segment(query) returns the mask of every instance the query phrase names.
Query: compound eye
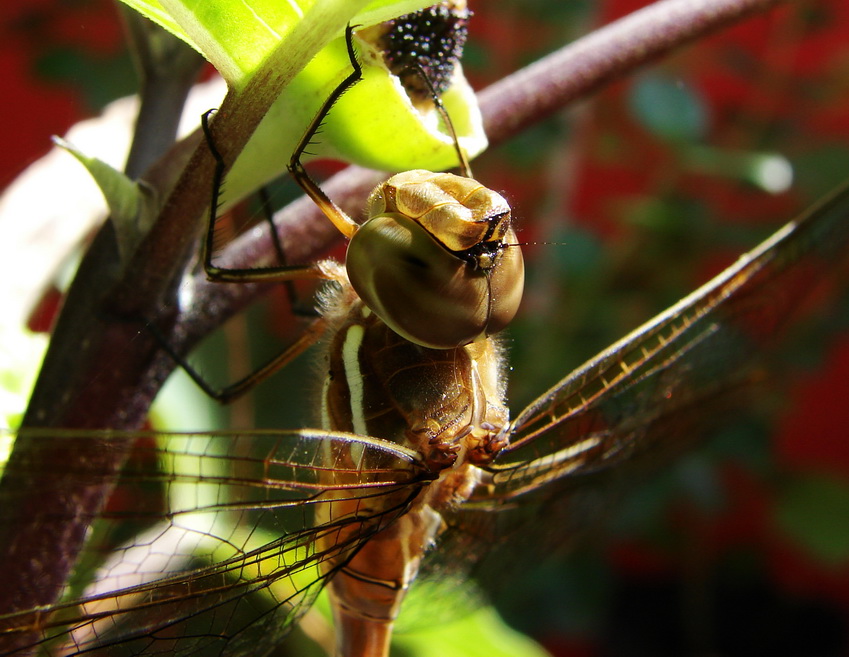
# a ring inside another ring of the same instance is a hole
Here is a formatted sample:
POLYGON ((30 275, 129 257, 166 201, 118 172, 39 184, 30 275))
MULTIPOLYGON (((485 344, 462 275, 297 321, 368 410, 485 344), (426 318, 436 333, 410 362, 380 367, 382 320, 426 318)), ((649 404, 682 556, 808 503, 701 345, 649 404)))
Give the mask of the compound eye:
MULTIPOLYGON (((354 234, 348 247, 346 263, 350 282, 365 304, 393 330, 405 338, 424 347, 439 349, 455 348, 499 331, 511 321, 521 300, 524 272, 521 250, 516 246, 497 248, 491 267, 484 269, 475 266, 471 260, 446 249, 419 223, 403 214, 393 213, 376 216, 369 220, 354 234)), ((511 228, 504 237, 515 243, 515 236, 511 228)))

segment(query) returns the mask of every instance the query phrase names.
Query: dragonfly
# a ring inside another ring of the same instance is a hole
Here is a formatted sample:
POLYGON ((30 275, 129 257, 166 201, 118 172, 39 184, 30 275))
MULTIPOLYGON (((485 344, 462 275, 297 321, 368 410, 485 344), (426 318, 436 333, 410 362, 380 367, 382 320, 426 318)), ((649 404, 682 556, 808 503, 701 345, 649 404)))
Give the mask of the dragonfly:
MULTIPOLYGON (((59 602, 0 614, 0 654, 264 654, 276 646, 309 609, 322 589, 328 589, 336 626, 338 656, 386 656, 395 618, 413 581, 446 570, 463 574, 486 568, 517 540, 540 551, 571 538, 579 527, 567 522, 541 528, 540 515, 566 518, 574 497, 662 455, 673 455, 691 445, 700 429, 760 375, 753 358, 787 321, 805 289, 844 261, 849 237, 849 187, 844 186, 739 259, 736 264, 576 369, 510 420, 506 399, 506 364, 498 333, 513 319, 521 292, 522 256, 505 200, 470 177, 417 171, 398 174, 376 189, 369 200, 373 218, 359 226, 344 215, 303 170, 296 150, 290 167, 296 180, 350 240, 347 268, 328 260, 316 266, 328 283, 307 342, 323 336, 322 428, 285 431, 202 434, 136 433, 133 455, 119 473, 100 469, 96 462, 70 469, 56 461, 51 472, 17 467, 3 473, 16 490, 37 479, 46 482, 45 499, 63 494, 70 482, 80 495, 114 483, 116 496, 88 520, 89 536, 77 570, 92 576, 69 580, 59 602), (136 490, 151 503, 121 502, 119 493, 136 490), (435 295, 441 301, 439 313, 429 312, 435 295), (424 300, 408 291, 420 286, 424 300)), ((86 440, 104 454, 119 448, 112 433, 31 431, 28 441, 86 440)), ((15 523, 23 512, 13 494, 0 501, 0 523, 15 523)), ((304 147, 321 121, 321 111, 300 145, 304 147)), ((348 31, 351 66, 358 71, 348 31)), ((303 351, 301 342, 283 360, 303 351)))

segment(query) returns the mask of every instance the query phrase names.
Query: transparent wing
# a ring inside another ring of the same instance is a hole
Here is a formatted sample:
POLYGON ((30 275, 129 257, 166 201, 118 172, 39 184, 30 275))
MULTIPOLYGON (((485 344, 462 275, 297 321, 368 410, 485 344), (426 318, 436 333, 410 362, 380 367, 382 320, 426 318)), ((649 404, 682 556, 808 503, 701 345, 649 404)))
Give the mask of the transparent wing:
POLYGON ((721 274, 581 367, 529 405, 513 422, 510 446, 504 451, 501 463, 492 469, 495 489, 484 498, 504 500, 556 478, 608 469, 631 459, 635 453, 685 440, 694 415, 713 412, 713 404, 729 394, 735 395, 751 376, 747 369, 772 344, 780 329, 784 327, 818 284, 833 279, 846 260, 849 237, 849 186, 844 187, 769 238, 721 274))
MULTIPOLYGON (((470 562, 478 560, 476 544, 510 544, 511 554, 521 553, 524 544, 532 554, 564 545, 597 522, 608 497, 609 480, 690 446, 708 424, 722 417, 760 374, 753 366, 811 291, 836 282, 841 268, 845 275, 849 237, 849 184, 769 238, 726 271, 585 364, 529 405, 512 423, 510 445, 488 469, 487 477, 468 503, 452 512, 444 538, 446 552, 469 555, 470 562)), ((491 549, 486 559, 499 560, 491 549)))
MULTIPOLYGON (((85 548, 59 603, 0 616, 0 654, 110 654, 226 655, 263 654, 276 644, 306 610, 332 574, 367 539, 403 513, 428 477, 416 454, 383 441, 339 433, 297 432, 226 434, 137 434, 131 457, 120 474, 68 471, 62 463, 54 463, 57 486, 49 495, 85 495, 88 488, 110 483, 115 487, 106 507, 92 519, 85 548), (322 514, 331 520, 316 521, 316 509, 344 498, 363 502, 354 515, 322 514)), ((18 506, 13 493, 0 500, 0 523, 18 523, 18 506)), ((5 473, 21 489, 45 474, 18 467, 5 473)), ((91 434, 85 437, 105 451, 127 435, 91 434)), ((63 436, 30 435, 27 440, 62 441, 63 436)))

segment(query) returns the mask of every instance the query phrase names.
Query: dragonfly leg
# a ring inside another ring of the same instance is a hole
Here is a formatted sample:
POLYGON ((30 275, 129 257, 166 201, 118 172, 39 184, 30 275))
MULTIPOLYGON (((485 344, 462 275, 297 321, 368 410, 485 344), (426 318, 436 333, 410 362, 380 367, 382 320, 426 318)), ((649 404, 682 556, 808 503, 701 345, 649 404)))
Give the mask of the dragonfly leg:
POLYGON ((208 396, 222 403, 228 403, 243 395, 287 364, 317 341, 326 330, 326 320, 315 317, 315 311, 307 312, 297 302, 297 293, 292 282, 295 278, 333 279, 335 274, 320 262, 307 265, 290 265, 286 263, 286 256, 275 227, 267 193, 263 188, 259 193, 264 216, 270 228, 272 241, 278 262, 276 266, 252 268, 225 268, 214 265, 215 235, 220 195, 226 164, 216 147, 209 126, 211 111, 202 116, 202 125, 208 146, 216 162, 213 178, 209 217, 202 258, 205 270, 209 279, 218 282, 242 283, 266 281, 267 282, 284 282, 295 314, 311 316, 313 320, 300 337, 280 354, 243 378, 222 388, 217 388, 208 383, 188 361, 172 347, 166 338, 153 323, 144 322, 162 347, 208 396))
POLYGON ((202 258, 204 269, 209 279, 216 282, 246 283, 253 282, 284 282, 299 278, 325 278, 320 268, 313 263, 304 265, 291 265, 286 262, 286 257, 275 226, 267 193, 260 191, 260 197, 263 207, 263 213, 270 229, 270 235, 279 264, 275 265, 244 268, 227 268, 216 265, 213 260, 216 249, 216 226, 218 222, 218 210, 226 163, 216 147, 210 127, 210 118, 215 110, 210 110, 203 115, 201 123, 208 147, 216 163, 213 175, 210 205, 207 228, 202 250, 202 258))
POLYGON ((353 45, 353 27, 348 25, 345 35, 348 55, 352 71, 333 91, 324 102, 310 123, 291 156, 288 168, 294 179, 309 197, 314 201, 340 232, 350 239, 360 226, 331 200, 315 181, 309 175, 301 162, 301 158, 333 106, 343 94, 361 80, 363 71, 353 45))
MULTIPOLYGON (((276 254, 278 266, 288 266, 287 258, 279 238, 274 221, 270 195, 267 187, 263 186, 257 192, 261 205, 263 217, 269 228, 272 243, 276 254)), ((285 288, 293 314, 299 317, 314 318, 318 316, 314 306, 303 303, 291 277, 282 281, 285 288)))
POLYGON ((221 388, 216 388, 206 381, 198 371, 180 354, 171 346, 166 338, 152 323, 148 323, 147 327, 170 357, 183 369, 201 390, 210 397, 223 404, 227 404, 247 393, 257 385, 285 366, 319 340, 327 328, 327 321, 323 318, 319 317, 310 324, 301 336, 279 354, 249 374, 235 382, 221 388))

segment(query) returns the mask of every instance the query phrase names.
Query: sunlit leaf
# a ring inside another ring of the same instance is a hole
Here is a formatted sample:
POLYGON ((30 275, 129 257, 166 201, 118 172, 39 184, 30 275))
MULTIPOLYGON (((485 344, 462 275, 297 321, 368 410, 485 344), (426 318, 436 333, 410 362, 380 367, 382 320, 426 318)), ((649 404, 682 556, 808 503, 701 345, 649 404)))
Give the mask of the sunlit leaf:
POLYGON ((393 644, 412 657, 431 657, 436 654, 445 657, 545 657, 550 654, 532 640, 508 627, 491 607, 485 606, 453 623, 438 623, 426 630, 399 634, 393 640, 393 644))
POLYGON ((143 184, 132 180, 124 174, 98 158, 88 156, 65 140, 55 137, 54 142, 74 156, 87 170, 102 193, 110 210, 110 218, 116 228, 116 234, 120 251, 125 258, 131 252, 139 235, 143 234, 143 229, 155 215, 155 207, 143 184))
MULTIPOLYGON (((428 2, 418 1, 393 2, 385 0, 368 3, 361 1, 338 2, 334 0, 292 0, 285 2, 261 0, 162 0, 122 0, 129 6, 192 46, 214 65, 230 85, 241 86, 247 77, 254 75, 265 60, 297 23, 304 22, 318 27, 332 23, 343 26, 348 22, 359 25, 370 25, 426 6, 428 2)), ((338 34, 319 29, 309 29, 304 32, 311 39, 320 39, 325 43, 338 34)))

